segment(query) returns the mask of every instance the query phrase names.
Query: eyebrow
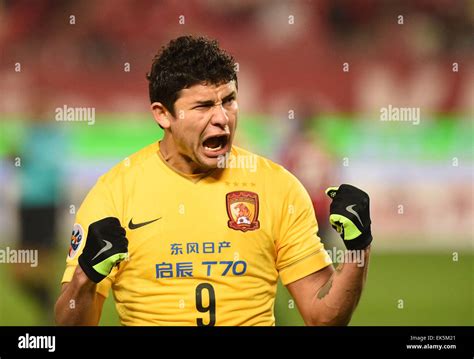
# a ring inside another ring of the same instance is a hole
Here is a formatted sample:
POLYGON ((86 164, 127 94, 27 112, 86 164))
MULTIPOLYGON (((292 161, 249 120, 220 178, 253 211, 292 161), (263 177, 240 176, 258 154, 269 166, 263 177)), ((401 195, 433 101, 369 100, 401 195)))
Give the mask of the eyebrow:
MULTIPOLYGON (((193 104, 193 106, 212 106, 216 103, 212 100, 203 100, 201 101, 195 101, 193 104)), ((236 96, 236 92, 234 89, 229 95, 225 96, 222 100, 222 102, 225 102, 233 97, 235 98, 236 96)))

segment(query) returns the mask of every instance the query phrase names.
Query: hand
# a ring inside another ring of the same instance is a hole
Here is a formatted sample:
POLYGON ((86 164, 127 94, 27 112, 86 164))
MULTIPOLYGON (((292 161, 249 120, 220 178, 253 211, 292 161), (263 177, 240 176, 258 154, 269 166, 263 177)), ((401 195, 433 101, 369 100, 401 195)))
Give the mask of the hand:
POLYGON ((331 187, 326 190, 326 194, 333 199, 330 208, 330 222, 332 226, 341 236, 347 249, 352 250, 358 250, 366 248, 372 241, 370 214, 369 209, 369 197, 367 193, 353 186, 347 184, 343 184, 339 187, 331 187))
POLYGON ((122 228, 118 219, 113 217, 108 217, 91 224, 89 227, 87 238, 84 249, 78 260, 80 266, 90 280, 97 283, 104 279, 111 271, 114 266, 128 257, 128 241, 125 236, 126 232, 124 228, 122 228))

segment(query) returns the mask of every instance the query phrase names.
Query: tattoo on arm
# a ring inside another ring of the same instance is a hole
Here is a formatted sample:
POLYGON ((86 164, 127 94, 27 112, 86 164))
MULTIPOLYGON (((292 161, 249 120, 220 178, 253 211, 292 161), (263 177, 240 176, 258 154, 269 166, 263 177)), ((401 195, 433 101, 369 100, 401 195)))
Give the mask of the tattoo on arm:
POLYGON ((318 299, 323 299, 329 292, 332 286, 333 281, 333 277, 331 277, 327 283, 320 288, 317 295, 318 299))
POLYGON ((340 263, 338 267, 336 268, 336 272, 331 277, 326 284, 323 285, 320 289, 317 294, 318 299, 323 299, 329 292, 332 287, 333 281, 335 275, 340 273, 341 272, 344 265, 344 263, 340 263))

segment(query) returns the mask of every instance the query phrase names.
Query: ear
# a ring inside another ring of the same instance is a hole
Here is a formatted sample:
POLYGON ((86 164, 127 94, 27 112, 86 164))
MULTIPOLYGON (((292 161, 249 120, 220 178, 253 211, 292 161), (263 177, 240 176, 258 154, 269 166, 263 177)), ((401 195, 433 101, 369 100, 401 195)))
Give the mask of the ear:
POLYGON ((155 102, 151 104, 151 110, 154 118, 158 125, 164 129, 166 129, 170 127, 170 122, 172 115, 171 115, 163 104, 159 102, 155 102))

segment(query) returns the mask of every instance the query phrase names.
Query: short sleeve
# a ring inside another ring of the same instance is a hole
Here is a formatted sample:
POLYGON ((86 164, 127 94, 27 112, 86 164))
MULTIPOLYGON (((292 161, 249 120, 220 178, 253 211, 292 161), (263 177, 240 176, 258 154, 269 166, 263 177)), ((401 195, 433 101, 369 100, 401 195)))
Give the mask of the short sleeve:
POLYGON ((318 236, 318 226, 315 214, 311 200, 307 192, 301 183, 292 175, 286 171, 287 177, 287 181, 285 178, 285 185, 288 189, 281 208, 282 213, 281 216, 280 235, 276 242, 277 258, 277 269, 283 284, 286 285, 313 273, 331 264, 331 259, 325 249, 318 236))
MULTIPOLYGON (((62 283, 70 282, 78 264, 78 258, 84 248, 87 237, 89 225, 97 221, 107 217, 113 217, 120 218, 110 190, 101 177, 88 194, 79 209, 76 216, 75 223, 72 230, 69 250, 66 260, 66 268, 62 278, 62 283)), ((110 289, 114 281, 117 269, 115 267, 110 274, 105 279, 98 283, 97 288, 97 292, 107 298, 110 289)))

